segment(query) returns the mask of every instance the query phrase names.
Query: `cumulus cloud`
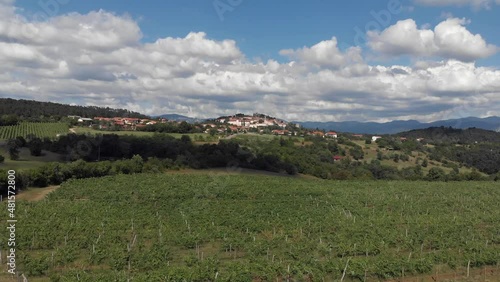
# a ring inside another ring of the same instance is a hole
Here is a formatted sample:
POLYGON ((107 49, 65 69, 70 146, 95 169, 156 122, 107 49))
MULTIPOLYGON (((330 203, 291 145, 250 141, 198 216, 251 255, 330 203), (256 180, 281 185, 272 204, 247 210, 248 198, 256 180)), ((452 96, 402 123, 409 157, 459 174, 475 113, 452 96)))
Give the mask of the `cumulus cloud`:
POLYGON ((357 47, 351 47, 343 53, 338 47, 338 43, 336 37, 332 37, 331 39, 320 42, 311 47, 305 47, 295 50, 289 49, 281 50, 279 54, 305 63, 321 67, 337 67, 344 66, 353 62, 362 62, 363 60, 361 54, 361 48, 357 47))
POLYGON ((142 32, 136 21, 126 15, 118 15, 104 11, 96 11, 85 14, 72 13, 53 17, 45 21, 31 21, 17 14, 10 1, 0 0, 1 12, 9 11, 9 17, 0 17, 0 97, 8 97, 126 108, 148 114, 176 113, 199 117, 214 117, 225 114, 261 112, 292 120, 371 120, 416 119, 424 121, 456 115, 467 105, 472 105, 470 115, 497 114, 500 107, 500 71, 493 68, 477 67, 470 59, 482 56, 489 45, 478 44, 482 39, 466 31, 461 20, 446 21, 433 30, 418 29, 412 21, 400 23, 372 36, 375 51, 391 50, 386 54, 412 54, 462 59, 437 61, 421 60, 410 66, 397 65, 389 66, 371 65, 364 61, 361 49, 357 47, 341 50, 335 37, 300 49, 284 49, 280 53, 291 61, 280 62, 273 60, 262 62, 248 60, 232 39, 214 40, 203 32, 192 32, 178 38, 167 37, 148 43, 141 42, 142 32), (450 50, 454 41, 468 45, 457 51, 450 50), (399 38, 402 31, 409 33, 408 37, 399 38))
POLYGON ((206 34, 203 32, 191 32, 184 38, 173 38, 169 37, 164 39, 160 39, 153 44, 148 44, 145 49, 149 51, 166 53, 170 55, 196 57, 204 57, 216 60, 218 59, 227 60, 233 60, 242 57, 242 55, 236 46, 236 42, 232 40, 225 40, 221 42, 212 41, 206 39, 206 34))
POLYGON ((498 47, 487 43, 480 34, 473 34, 464 27, 469 23, 466 19, 449 18, 437 25, 434 30, 422 28, 418 28, 416 22, 412 19, 402 20, 382 31, 369 31, 368 36, 369 40, 368 45, 374 50, 382 54, 391 56, 410 55, 415 56, 432 57, 437 56, 449 59, 456 59, 464 61, 472 61, 494 55, 499 49, 498 47))
POLYGON ((415 0, 415 3, 426 6, 459 6, 459 7, 463 6, 467 6, 469 5, 475 9, 489 9, 495 4, 500 4, 500 0, 415 0))

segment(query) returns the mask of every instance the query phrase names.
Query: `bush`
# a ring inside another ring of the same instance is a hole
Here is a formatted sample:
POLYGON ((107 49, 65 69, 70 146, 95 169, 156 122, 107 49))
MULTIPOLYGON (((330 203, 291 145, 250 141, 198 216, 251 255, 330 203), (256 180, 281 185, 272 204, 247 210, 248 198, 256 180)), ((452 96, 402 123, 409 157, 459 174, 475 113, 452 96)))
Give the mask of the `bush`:
POLYGON ((466 175, 466 180, 472 181, 476 181, 483 180, 483 176, 475 169, 474 168, 471 172, 466 175))
POLYGON ((49 182, 48 175, 46 175, 42 169, 38 169, 38 170, 32 172, 31 177, 31 182, 33 186, 40 187, 46 187, 50 184, 49 182))
POLYGON ((32 156, 41 156, 43 144, 41 139, 39 138, 33 138, 28 144, 29 149, 32 156))
POLYGON ((393 159, 394 162, 398 163, 400 159, 400 155, 398 154, 394 154, 393 159))
POLYGON ((357 146, 350 149, 349 148, 349 153, 355 160, 359 160, 364 158, 364 152, 361 147, 357 146))
POLYGON ((46 274, 49 268, 49 264, 47 259, 45 258, 36 258, 28 257, 25 261, 24 266, 25 272, 27 276, 41 276, 46 274))
POLYGON ((430 181, 440 181, 445 179, 446 177, 444 170, 438 167, 434 167, 429 170, 429 171, 426 178, 430 181))
POLYGON ((401 154, 400 156, 400 160, 406 162, 408 162, 410 157, 409 156, 408 154, 401 154))
POLYGON ((18 142, 14 139, 10 139, 9 141, 8 139, 7 145, 9 153, 10 159, 13 160, 17 160, 19 159, 20 147, 18 142))
POLYGON ((298 172, 298 170, 296 166, 292 164, 288 163, 284 163, 284 168, 287 174, 292 175, 296 175, 298 172))

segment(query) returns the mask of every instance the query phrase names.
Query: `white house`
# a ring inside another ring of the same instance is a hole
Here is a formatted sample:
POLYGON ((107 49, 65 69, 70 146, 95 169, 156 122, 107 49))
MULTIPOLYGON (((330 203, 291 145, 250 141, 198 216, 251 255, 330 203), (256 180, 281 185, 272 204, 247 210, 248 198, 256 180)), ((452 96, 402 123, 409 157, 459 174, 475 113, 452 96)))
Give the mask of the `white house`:
POLYGON ((78 122, 91 122, 94 120, 90 118, 80 118, 79 117, 78 122))
POLYGON ((372 142, 376 142, 377 140, 383 138, 380 136, 372 136, 372 142))
POLYGON ((325 135, 326 137, 333 138, 337 138, 338 136, 336 132, 330 131, 331 132, 327 132, 325 135))

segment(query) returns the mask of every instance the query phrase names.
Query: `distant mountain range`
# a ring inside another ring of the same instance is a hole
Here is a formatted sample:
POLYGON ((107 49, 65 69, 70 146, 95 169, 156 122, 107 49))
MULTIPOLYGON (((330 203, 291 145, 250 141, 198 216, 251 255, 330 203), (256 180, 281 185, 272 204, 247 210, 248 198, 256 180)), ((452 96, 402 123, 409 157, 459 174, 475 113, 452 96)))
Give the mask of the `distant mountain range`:
MULTIPOLYGON (((384 123, 370 122, 344 121, 346 122, 309 122, 293 121, 293 123, 299 124, 303 127, 313 129, 317 128, 323 130, 330 130, 360 134, 394 134, 407 131, 419 129, 425 129, 431 127, 450 127, 458 129, 477 128, 500 132, 500 117, 494 117, 483 118, 471 117, 464 118, 444 120, 427 123, 423 123, 416 120, 406 120, 408 121, 398 120, 384 123)), ((165 118, 169 120, 180 121, 185 121, 189 123, 202 122, 206 121, 208 119, 199 119, 177 114, 162 114, 164 115, 154 116, 154 118, 165 118)))
POLYGON ((360 134, 391 134, 418 129, 423 129, 431 127, 450 127, 460 129, 465 129, 473 127, 500 132, 500 117, 492 117, 484 118, 469 117, 465 118, 445 120, 428 123, 424 123, 414 120, 403 121, 397 120, 385 123, 367 122, 357 122, 353 121, 341 122, 294 122, 306 128, 315 128, 327 130, 333 130, 341 132, 346 132, 360 134))

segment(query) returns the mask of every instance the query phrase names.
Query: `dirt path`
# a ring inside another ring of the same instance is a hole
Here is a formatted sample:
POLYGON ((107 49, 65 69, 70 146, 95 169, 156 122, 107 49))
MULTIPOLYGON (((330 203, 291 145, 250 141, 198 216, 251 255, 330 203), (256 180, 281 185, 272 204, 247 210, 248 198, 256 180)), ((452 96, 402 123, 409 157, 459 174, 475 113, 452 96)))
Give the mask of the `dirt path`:
POLYGON ((16 196, 17 199, 22 200, 31 201, 29 202, 39 201, 45 198, 46 195, 52 192, 60 187, 61 186, 48 186, 50 187, 42 188, 30 188, 27 190, 22 192, 16 196))

